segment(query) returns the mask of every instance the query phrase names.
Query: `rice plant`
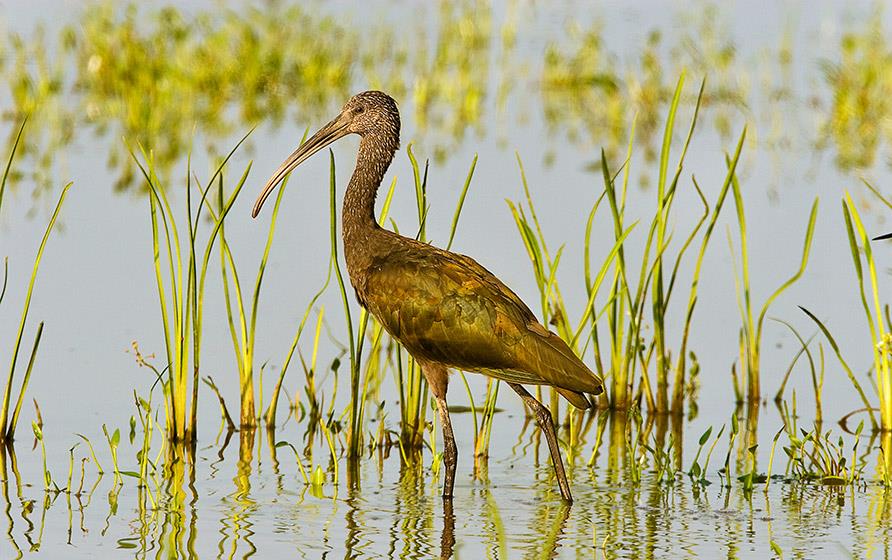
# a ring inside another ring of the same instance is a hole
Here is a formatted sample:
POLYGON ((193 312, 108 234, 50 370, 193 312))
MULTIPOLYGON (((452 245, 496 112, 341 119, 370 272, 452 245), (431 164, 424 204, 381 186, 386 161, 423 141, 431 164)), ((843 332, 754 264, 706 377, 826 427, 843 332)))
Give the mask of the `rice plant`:
MULTIPOLYGON (((15 340, 12 349, 12 357, 7 376, 7 380, 0 409, 0 444, 13 442, 24 398, 35 362, 45 323, 39 323, 14 407, 10 416, 10 407, 13 397, 13 386, 24 335, 39 267, 47 242, 56 222, 67 194, 72 184, 68 183, 63 189, 43 235, 33 264, 15 340)), ((24 120, 15 138, 0 184, 0 209, 2 209, 2 203, 9 174, 26 124, 24 120)), ((0 288, 0 303, 4 300, 8 278, 8 262, 4 259, 4 275, 2 288, 0 288)))
POLYGON ((166 359, 167 378, 164 384, 167 436, 172 441, 193 441, 197 428, 198 390, 199 386, 204 290, 208 266, 213 246, 227 213, 231 208, 246 180, 250 169, 249 165, 227 201, 219 211, 203 246, 203 258, 199 259, 200 246, 197 239, 200 220, 205 211, 211 211, 208 197, 211 187, 221 178, 223 168, 248 135, 245 135, 218 166, 205 187, 200 190, 201 198, 194 213, 192 198, 193 182, 190 159, 186 172, 186 221, 178 226, 177 216, 172 208, 166 189, 160 182, 154 170, 154 159, 142 150, 143 163, 131 150, 132 156, 147 183, 153 250, 153 264, 162 325, 166 359), (188 237, 181 238, 179 230, 185 226, 188 237))

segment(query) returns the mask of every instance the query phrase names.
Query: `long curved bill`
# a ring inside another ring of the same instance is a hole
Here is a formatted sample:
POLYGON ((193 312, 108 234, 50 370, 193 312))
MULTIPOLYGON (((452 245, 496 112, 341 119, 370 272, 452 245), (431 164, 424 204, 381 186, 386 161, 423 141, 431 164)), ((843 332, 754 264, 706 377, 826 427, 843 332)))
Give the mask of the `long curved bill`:
POLYGON ((349 133, 347 126, 349 122, 342 114, 324 126, 298 148, 282 163, 269 180, 255 202, 252 212, 252 217, 256 218, 263 204, 287 174, 310 157, 333 142, 349 133))

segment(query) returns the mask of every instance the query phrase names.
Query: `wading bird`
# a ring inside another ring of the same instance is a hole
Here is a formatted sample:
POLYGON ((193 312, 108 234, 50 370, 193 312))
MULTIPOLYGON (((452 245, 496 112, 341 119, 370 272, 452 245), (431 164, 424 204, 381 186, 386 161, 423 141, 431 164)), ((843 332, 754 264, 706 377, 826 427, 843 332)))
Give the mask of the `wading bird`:
POLYGON ((379 91, 367 91, 350 98, 336 118, 324 126, 288 157, 273 174, 254 204, 252 215, 256 218, 263 204, 283 178, 310 156, 342 137, 354 133, 361 137, 356 165, 343 199, 342 230, 346 266, 358 300, 418 362, 437 404, 444 437, 444 498, 453 496, 457 451, 446 401, 449 368, 477 372, 506 381, 531 410, 546 438, 561 494, 569 503, 572 499, 560 453, 556 433, 549 410, 524 389, 523 384, 552 386, 574 406, 583 410, 591 406, 585 394, 600 394, 603 380, 584 365, 563 340, 540 324, 522 300, 496 277, 472 258, 440 249, 381 228, 375 218, 375 196, 399 146, 400 118, 395 100, 379 91))

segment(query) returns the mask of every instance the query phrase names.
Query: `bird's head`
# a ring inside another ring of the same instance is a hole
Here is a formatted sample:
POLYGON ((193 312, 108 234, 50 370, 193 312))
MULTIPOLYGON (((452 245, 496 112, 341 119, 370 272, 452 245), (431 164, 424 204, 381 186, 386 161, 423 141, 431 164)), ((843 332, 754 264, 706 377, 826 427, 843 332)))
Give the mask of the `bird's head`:
POLYGON ((378 91, 366 91, 355 95, 346 103, 339 114, 307 140, 282 163, 269 180, 254 204, 252 216, 257 217, 264 202, 288 173, 314 154, 339 139, 349 134, 357 134, 361 136, 378 135, 388 138, 396 138, 396 144, 391 148, 395 150, 398 145, 400 126, 400 118, 395 100, 385 93, 378 91))

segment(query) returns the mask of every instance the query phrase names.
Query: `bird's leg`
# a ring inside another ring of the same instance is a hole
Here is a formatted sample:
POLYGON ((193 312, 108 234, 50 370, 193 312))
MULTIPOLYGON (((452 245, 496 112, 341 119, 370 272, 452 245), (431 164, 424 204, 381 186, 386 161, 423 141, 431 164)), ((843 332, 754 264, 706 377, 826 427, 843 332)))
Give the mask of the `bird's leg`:
POLYGON ((452 498, 458 454, 446 400, 446 395, 448 384, 448 370, 440 364, 423 363, 422 371, 436 400, 438 411, 443 433, 444 445, 444 454, 443 461, 446 468, 444 479, 443 498, 452 498))
POLYGON ((457 449, 445 398, 441 398, 437 397, 436 400, 443 432, 444 444, 444 463, 446 470, 444 479, 443 498, 452 498, 457 462, 457 449))
POLYGON ((514 383, 508 383, 532 411, 541 429, 545 435, 551 455, 552 461, 562 497, 566 502, 573 503, 561 456, 555 429, 550 411, 527 391, 522 385, 514 383))
POLYGON ((441 545, 440 560, 448 560, 452 558, 455 544, 455 517, 453 509, 453 502, 451 498, 447 498, 443 500, 443 529, 441 535, 441 545))

